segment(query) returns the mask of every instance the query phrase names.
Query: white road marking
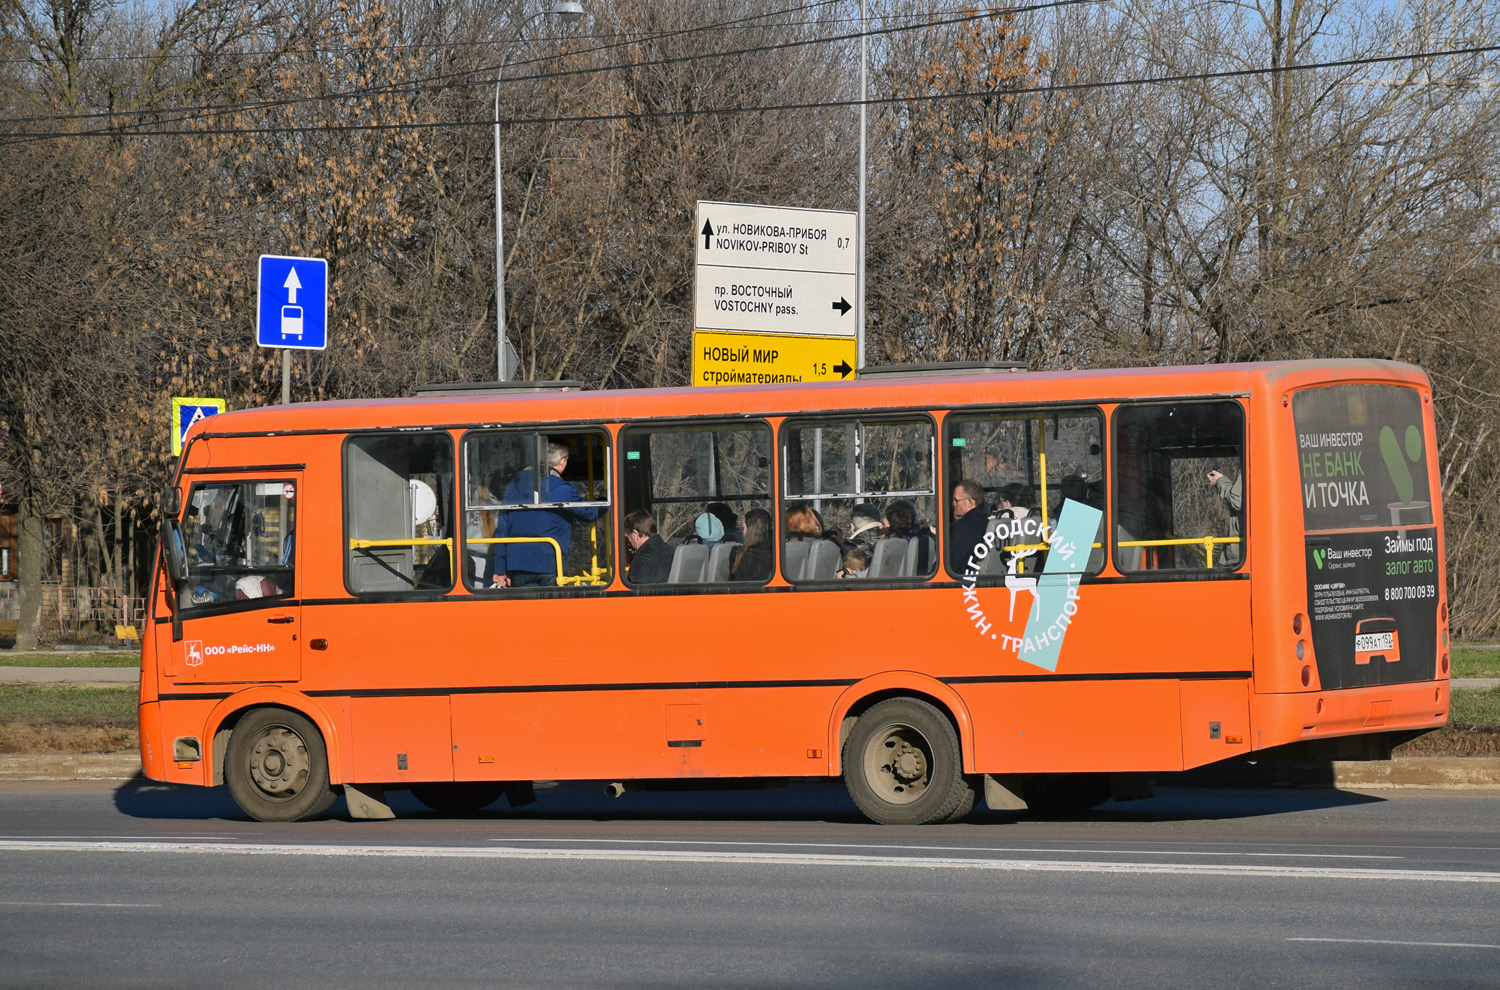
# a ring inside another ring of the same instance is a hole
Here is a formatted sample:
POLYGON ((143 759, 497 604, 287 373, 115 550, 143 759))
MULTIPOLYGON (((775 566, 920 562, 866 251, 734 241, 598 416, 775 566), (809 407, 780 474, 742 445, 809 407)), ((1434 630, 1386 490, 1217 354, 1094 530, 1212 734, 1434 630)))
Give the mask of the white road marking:
POLYGON ((1242 864, 1205 864, 1005 859, 929 856, 868 856, 790 852, 768 853, 703 850, 663 850, 502 847, 250 844, 241 843, 22 841, 0 841, 0 854, 22 852, 99 852, 216 855, 471 859, 818 866, 848 868, 904 868, 1106 874, 1141 874, 1310 879, 1500 883, 1500 872, 1318 867, 1242 864))
POLYGON ((0 907, 47 907, 80 908, 160 908, 164 905, 156 904, 132 903, 56 902, 0 901, 0 907))
POLYGON ((897 844, 802 842, 774 842, 747 840, 666 840, 607 838, 551 838, 509 837, 486 840, 499 843, 604 843, 646 845, 671 845, 798 848, 892 849, 914 851, 1010 853, 1098 854, 1180 856, 1291 858, 1382 860, 1399 860, 1406 857, 1395 855, 1313 853, 1289 853, 1195 850, 1126 849, 1031 847, 964 847, 897 844))
POLYGON ((1299 937, 1291 937, 1286 941, 1300 942, 1366 944, 1429 947, 1493 949, 1500 950, 1500 944, 1412 941, 1372 939, 1299 937))

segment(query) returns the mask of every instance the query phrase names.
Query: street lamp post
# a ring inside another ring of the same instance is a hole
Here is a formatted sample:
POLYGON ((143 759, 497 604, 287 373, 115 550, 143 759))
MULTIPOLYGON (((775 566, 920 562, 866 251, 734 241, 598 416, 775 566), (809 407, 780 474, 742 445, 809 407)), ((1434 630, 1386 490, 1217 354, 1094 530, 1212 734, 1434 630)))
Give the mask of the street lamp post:
MULTIPOLYGON (((505 283, 505 259, 503 243, 502 154, 500 103, 501 78, 497 78, 506 66, 507 52, 498 69, 494 95, 495 201, 496 229, 496 295, 497 317, 497 365, 498 381, 510 381, 513 372, 507 358, 505 283)), ((524 29, 534 21, 549 14, 557 15, 566 23, 576 22, 584 13, 581 0, 560 0, 544 10, 538 11, 521 23, 511 40, 519 40, 524 29)))

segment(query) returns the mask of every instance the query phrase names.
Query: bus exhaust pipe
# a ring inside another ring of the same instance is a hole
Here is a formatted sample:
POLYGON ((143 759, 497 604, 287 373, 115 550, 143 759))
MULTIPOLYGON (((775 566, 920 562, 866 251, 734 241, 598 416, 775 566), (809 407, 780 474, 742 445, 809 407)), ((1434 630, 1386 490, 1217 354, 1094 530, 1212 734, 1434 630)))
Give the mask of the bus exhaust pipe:
POLYGON ((622 796, 626 793, 638 789, 634 782, 612 782, 605 785, 605 791, 606 795, 613 798, 618 798, 622 796))

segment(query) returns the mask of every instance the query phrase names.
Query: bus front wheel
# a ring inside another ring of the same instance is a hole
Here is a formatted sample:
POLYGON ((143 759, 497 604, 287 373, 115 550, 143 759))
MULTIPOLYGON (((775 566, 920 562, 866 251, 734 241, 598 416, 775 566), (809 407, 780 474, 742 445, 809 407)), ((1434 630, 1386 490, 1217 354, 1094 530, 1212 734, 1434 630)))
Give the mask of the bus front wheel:
POLYGON ((304 716, 285 709, 263 708, 248 712, 232 730, 226 753, 225 781, 238 806, 254 819, 266 822, 291 822, 322 815, 337 799, 330 787, 326 746, 316 726, 304 716))
POLYGON ((975 792, 963 773, 958 736, 949 720, 934 706, 914 698, 893 698, 876 704, 858 718, 845 743, 842 758, 844 780, 852 798, 863 814, 879 824, 924 824, 954 820, 973 807, 975 792))

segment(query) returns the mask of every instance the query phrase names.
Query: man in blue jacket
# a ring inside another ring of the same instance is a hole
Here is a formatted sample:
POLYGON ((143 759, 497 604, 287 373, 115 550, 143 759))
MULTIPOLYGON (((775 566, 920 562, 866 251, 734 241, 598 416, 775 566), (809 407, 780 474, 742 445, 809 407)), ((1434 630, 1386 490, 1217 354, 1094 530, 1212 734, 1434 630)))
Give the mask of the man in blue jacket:
MULTIPOLYGON (((493 570, 492 587, 552 586, 557 584, 557 557, 550 543, 543 542, 495 543, 492 556, 493 570)), ((598 518, 598 507, 580 507, 570 509, 554 508, 513 510, 499 513, 494 536, 499 537, 545 537, 557 541, 565 565, 570 553, 573 519, 588 522, 598 518)), ((576 502, 581 500, 578 491, 560 477, 567 466, 569 450, 564 444, 549 442, 547 455, 549 470, 546 487, 541 490, 541 501, 555 503, 576 502)), ((527 467, 506 488, 503 499, 504 504, 530 503, 533 498, 533 471, 527 467)))

